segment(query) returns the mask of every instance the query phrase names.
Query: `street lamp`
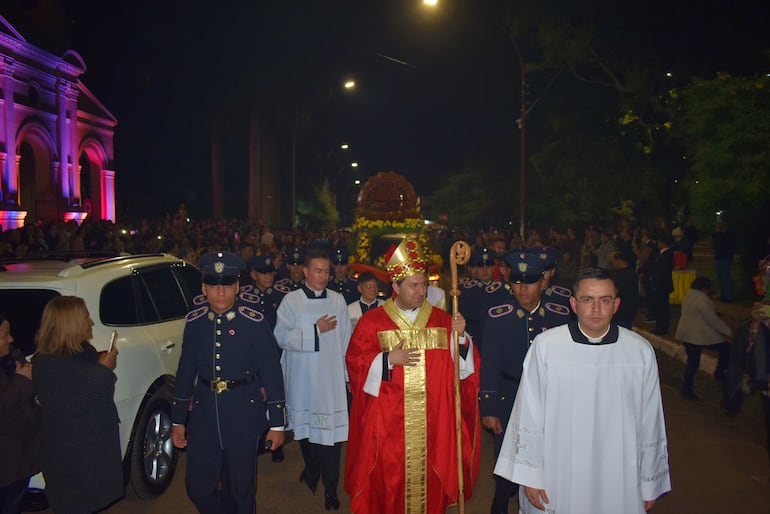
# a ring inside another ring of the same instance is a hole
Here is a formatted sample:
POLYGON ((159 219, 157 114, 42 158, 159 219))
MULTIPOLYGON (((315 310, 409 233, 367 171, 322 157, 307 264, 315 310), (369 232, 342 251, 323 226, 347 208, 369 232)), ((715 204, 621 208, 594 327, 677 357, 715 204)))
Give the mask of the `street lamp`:
MULTIPOLYGON (((521 81, 520 84, 520 113, 517 123, 520 133, 520 170, 519 174, 520 182, 520 193, 519 197, 520 211, 520 233, 522 237, 526 239, 525 233, 526 219, 526 128, 527 111, 528 112, 526 100, 526 83, 525 64, 518 45, 515 39, 505 27, 495 20, 490 20, 490 23, 497 26, 501 29, 513 46, 518 61, 521 81)), ((423 0, 423 4, 433 7, 437 6, 439 0, 423 0)))

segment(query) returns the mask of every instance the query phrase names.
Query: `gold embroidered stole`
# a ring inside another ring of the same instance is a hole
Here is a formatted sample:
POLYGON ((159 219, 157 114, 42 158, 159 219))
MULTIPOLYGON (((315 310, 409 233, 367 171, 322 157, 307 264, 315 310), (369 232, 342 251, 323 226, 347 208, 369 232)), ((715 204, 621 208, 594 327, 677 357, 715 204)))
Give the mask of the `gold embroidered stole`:
POLYGON ((404 340, 404 349, 416 348, 420 350, 420 362, 414 366, 404 366, 404 428, 405 450, 405 514, 414 514, 425 513, 427 506, 427 422, 426 361, 425 350, 448 348, 448 335, 445 327, 426 328, 432 309, 431 303, 425 301, 420 309, 414 322, 410 322, 393 300, 389 298, 383 306, 385 311, 398 328, 379 332, 378 336, 383 352, 389 352, 404 340))

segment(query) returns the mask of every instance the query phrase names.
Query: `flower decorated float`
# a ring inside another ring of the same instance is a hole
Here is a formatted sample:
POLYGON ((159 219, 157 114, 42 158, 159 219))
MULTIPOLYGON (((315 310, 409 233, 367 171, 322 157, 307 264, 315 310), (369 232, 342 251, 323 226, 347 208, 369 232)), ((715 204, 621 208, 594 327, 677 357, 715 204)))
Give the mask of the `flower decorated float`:
POLYGON ((417 196, 411 183, 400 174, 390 171, 379 173, 367 181, 362 187, 358 197, 354 223, 351 228, 353 233, 352 243, 354 250, 350 260, 350 268, 358 274, 364 271, 371 271, 380 281, 388 283, 387 274, 385 270, 385 256, 392 244, 398 245, 405 236, 409 235, 419 243, 424 254, 429 256, 429 278, 431 282, 438 281, 438 273, 442 265, 440 254, 433 254, 417 196))

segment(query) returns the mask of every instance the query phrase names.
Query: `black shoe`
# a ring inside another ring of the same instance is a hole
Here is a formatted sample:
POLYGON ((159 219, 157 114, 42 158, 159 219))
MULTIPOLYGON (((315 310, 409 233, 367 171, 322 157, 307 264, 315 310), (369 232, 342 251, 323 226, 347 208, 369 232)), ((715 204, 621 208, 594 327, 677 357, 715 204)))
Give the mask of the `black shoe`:
POLYGON ((303 470, 299 478, 300 482, 305 484, 311 491, 314 495, 315 494, 317 487, 317 482, 314 484, 309 484, 311 483, 307 480, 307 476, 305 470, 303 470))
POLYGON ((279 448, 273 451, 272 452, 272 462, 277 463, 283 462, 285 458, 284 452, 282 447, 279 447, 279 448))
POLYGON ((327 492, 325 495, 325 510, 339 510, 340 506, 339 500, 336 494, 327 492))

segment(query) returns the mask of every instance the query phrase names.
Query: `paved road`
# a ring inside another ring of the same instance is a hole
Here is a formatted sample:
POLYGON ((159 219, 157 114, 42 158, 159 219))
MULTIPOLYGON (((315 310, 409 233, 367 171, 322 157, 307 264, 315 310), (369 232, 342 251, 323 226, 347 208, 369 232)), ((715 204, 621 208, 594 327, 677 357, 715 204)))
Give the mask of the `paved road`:
MULTIPOLYGON (((764 432, 757 396, 746 398, 743 411, 738 417, 727 417, 720 407, 720 385, 706 373, 700 373, 696 380, 696 389, 703 400, 699 402, 686 401, 680 394, 683 369, 681 346, 672 339, 680 310, 675 306, 669 335, 662 339, 645 331, 645 325, 639 324, 636 329, 649 338, 658 350, 662 387, 668 434, 673 491, 658 501, 652 512, 659 514, 700 514, 735 513, 770 514, 770 490, 768 460, 763 440, 764 432)), ((274 465, 266 455, 259 459, 258 504, 260 513, 312 514, 324 512, 321 491, 315 497, 297 481, 301 470, 301 459, 298 444, 294 442, 286 446, 286 462, 274 465)), ((170 489, 159 498, 149 501, 124 499, 105 511, 109 514, 142 514, 195 513, 184 491, 184 473, 185 459, 183 454, 179 462, 180 466, 170 489)), ((492 463, 491 437, 483 437, 482 470, 474 498, 465 505, 467 514, 484 514, 488 513, 493 492, 491 475, 492 463)), ((717 308, 729 325, 735 327, 749 312, 745 306, 717 304, 717 308)), ((341 493, 342 512, 348 512, 347 498, 341 493)), ((703 368, 713 367, 713 359, 705 358, 703 368)), ((513 502, 509 512, 517 512, 513 502)), ((456 506, 447 512, 457 513, 456 506)))

